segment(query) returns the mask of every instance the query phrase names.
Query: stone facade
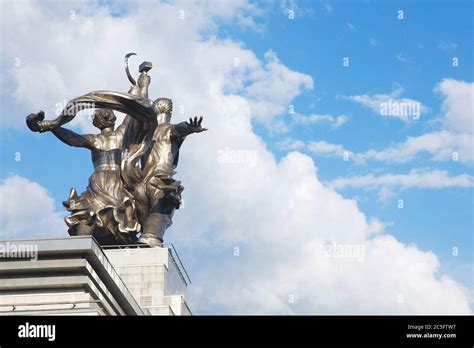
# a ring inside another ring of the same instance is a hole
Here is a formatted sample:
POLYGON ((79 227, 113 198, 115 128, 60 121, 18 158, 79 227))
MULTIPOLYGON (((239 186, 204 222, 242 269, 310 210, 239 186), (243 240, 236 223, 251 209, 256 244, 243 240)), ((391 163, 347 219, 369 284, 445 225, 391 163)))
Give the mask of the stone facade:
POLYGON ((73 315, 190 315, 191 313, 185 301, 186 288, 190 281, 173 247, 154 248, 133 246, 101 248, 92 237, 83 236, 79 237, 50 238, 23 240, 0 241, 0 315, 48 315, 52 314, 73 315))

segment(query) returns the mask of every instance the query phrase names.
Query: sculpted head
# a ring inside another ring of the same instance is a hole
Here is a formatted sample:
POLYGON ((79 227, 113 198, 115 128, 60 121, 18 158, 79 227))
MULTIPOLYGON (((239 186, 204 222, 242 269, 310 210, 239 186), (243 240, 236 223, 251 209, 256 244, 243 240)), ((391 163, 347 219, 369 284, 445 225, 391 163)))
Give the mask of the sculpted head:
POLYGON ((165 123, 169 123, 171 119, 173 104, 171 99, 165 98, 159 98, 154 101, 157 116, 158 124, 165 123))
POLYGON ((93 125, 98 128, 102 130, 106 128, 114 127, 116 119, 116 117, 112 110, 108 109, 97 109, 94 113, 92 118, 93 120, 93 125))

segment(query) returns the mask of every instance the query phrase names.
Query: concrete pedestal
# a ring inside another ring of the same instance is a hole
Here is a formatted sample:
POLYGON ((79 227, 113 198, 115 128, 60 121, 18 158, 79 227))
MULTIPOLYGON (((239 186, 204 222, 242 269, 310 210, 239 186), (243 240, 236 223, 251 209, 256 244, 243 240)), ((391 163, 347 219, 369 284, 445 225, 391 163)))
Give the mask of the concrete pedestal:
POLYGON ((173 247, 169 246, 158 248, 140 247, 132 246, 123 248, 104 248, 105 253, 112 264, 129 290, 137 300, 141 308, 148 310, 153 315, 191 315, 191 312, 186 303, 185 298, 187 285, 191 282, 173 247))
POLYGON ((50 238, 23 240, 0 241, 0 315, 150 315, 191 315, 185 301, 186 288, 190 281, 173 247, 154 248, 131 246, 127 248, 119 247, 110 247, 105 250, 98 245, 91 236, 50 238))

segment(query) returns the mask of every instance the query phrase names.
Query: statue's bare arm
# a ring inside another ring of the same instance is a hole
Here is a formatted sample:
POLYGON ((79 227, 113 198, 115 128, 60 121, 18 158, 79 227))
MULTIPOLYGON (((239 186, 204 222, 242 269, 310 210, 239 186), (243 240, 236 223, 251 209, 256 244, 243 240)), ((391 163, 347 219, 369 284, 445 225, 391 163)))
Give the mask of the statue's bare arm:
POLYGON ((134 122, 134 120, 131 116, 127 115, 126 115, 121 125, 116 129, 116 133, 121 135, 122 136, 124 135, 125 131, 130 123, 133 122, 134 122))
POLYGON ((78 147, 86 148, 91 150, 95 150, 94 141, 94 135, 89 134, 81 135, 74 132, 68 129, 61 127, 59 127, 52 130, 51 131, 56 137, 64 143, 71 146, 78 147))
MULTIPOLYGON (((57 137, 57 138, 68 145, 76 147, 82 147, 90 149, 94 149, 94 135, 81 135, 74 132, 70 130, 57 126, 49 130, 57 137)), ((49 129, 44 129, 40 126, 41 122, 51 122, 49 121, 44 121, 44 116, 45 116, 43 111, 39 111, 38 113, 28 115, 26 121, 28 126, 32 131, 39 132, 43 132, 49 129)))
POLYGON ((193 133, 197 133, 205 131, 207 131, 207 128, 203 128, 201 125, 203 119, 202 115, 200 118, 196 117, 194 119, 190 118, 188 122, 182 122, 178 124, 173 125, 172 132, 173 135, 178 138, 183 138, 193 133))

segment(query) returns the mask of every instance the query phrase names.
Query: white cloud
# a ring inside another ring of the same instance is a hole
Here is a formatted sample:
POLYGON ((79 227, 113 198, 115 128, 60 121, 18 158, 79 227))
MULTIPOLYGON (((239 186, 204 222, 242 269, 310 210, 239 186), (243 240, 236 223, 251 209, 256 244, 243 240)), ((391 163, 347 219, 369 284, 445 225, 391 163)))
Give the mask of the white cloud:
POLYGON ((311 152, 318 155, 337 156, 342 159, 345 157, 349 158, 353 156, 352 152, 346 150, 340 145, 329 143, 324 141, 320 141, 316 142, 312 141, 307 144, 307 149, 311 152))
POLYGON ((404 55, 405 54, 399 53, 396 56, 397 60, 400 62, 405 64, 410 62, 409 58, 404 55))
POLYGON ((377 194, 377 201, 383 203, 387 203, 395 194, 395 192, 387 187, 385 186, 384 186, 380 188, 377 194))
POLYGON ((342 98, 354 101, 370 109, 374 112, 383 117, 393 117, 404 121, 408 121, 411 119, 416 120, 420 118, 422 114, 429 110, 420 102, 416 100, 408 98, 399 98, 404 91, 403 87, 397 84, 395 84, 392 92, 387 94, 368 94, 349 96, 343 96, 342 98))
POLYGON ((298 150, 303 149, 306 145, 303 141, 296 139, 289 138, 285 138, 283 141, 278 144, 280 149, 285 150, 289 150, 293 151, 294 150, 298 150))
MULTIPOLYGON (((432 161, 458 161, 464 164, 474 164, 474 145, 473 130, 474 116, 473 112, 474 90, 474 84, 450 79, 444 79, 436 86, 435 91, 441 94, 443 98, 442 107, 443 114, 442 121, 444 129, 408 138, 404 141, 390 146, 382 150, 371 149, 364 152, 354 153, 346 149, 342 145, 319 142, 321 146, 308 146, 308 150, 319 155, 338 156, 345 152, 350 153, 353 161, 357 164, 363 164, 370 160, 392 163, 405 163, 413 160, 422 154, 429 154, 432 161)), ((375 108, 378 102, 383 99, 380 95, 376 95, 372 98, 367 96, 357 96, 357 100, 375 108)), ((396 95, 400 94, 401 90, 391 93, 396 95)))
POLYGON ((443 103, 442 107, 444 112, 444 123, 446 128, 459 133, 467 133, 471 135, 471 151, 473 146, 472 139, 474 124, 474 83, 470 83, 462 81, 458 81, 453 79, 444 79, 436 86, 435 91, 440 92, 443 96, 443 103))
POLYGON ((438 188, 457 187, 468 188, 474 186, 474 179, 472 176, 465 174, 454 176, 449 176, 448 172, 443 170, 421 170, 413 169, 407 174, 387 174, 376 176, 372 174, 360 176, 347 177, 336 179, 330 182, 330 186, 339 189, 349 187, 375 189, 383 187, 386 188, 399 188, 404 189, 416 187, 419 188, 438 188))
POLYGON ((443 40, 439 42, 438 47, 440 49, 444 51, 450 51, 455 50, 458 46, 458 44, 454 42, 443 41, 443 40))
POLYGON ((265 53, 265 61, 263 65, 249 73, 248 77, 251 81, 250 85, 245 87, 243 90, 245 96, 250 103, 252 116, 259 120, 269 123, 275 117, 286 111, 292 99, 306 90, 313 89, 313 80, 310 76, 297 72, 291 70, 279 62, 277 55, 271 50, 265 53))
POLYGON ((447 171, 441 170, 429 170, 411 169, 408 174, 385 174, 377 176, 370 174, 365 175, 344 177, 332 180, 327 184, 331 187, 338 190, 346 188, 358 188, 368 190, 378 190, 377 197, 377 201, 383 204, 387 203, 395 196, 398 191, 411 188, 430 189, 459 188, 472 188, 474 185, 474 177, 467 174, 463 174, 454 176, 450 176, 447 171))
POLYGON ((344 115, 340 115, 338 116, 337 116, 333 125, 334 128, 338 128, 347 122, 348 118, 348 117, 344 115))
POLYGON ((331 128, 336 129, 338 128, 347 122, 348 118, 345 114, 335 116, 328 114, 320 115, 316 114, 304 115, 297 113, 295 113, 292 118, 295 123, 303 125, 308 125, 320 123, 326 123, 331 125, 331 128))
POLYGON ((285 134, 289 132, 290 130, 290 128, 288 124, 283 120, 279 119, 279 120, 274 121, 270 128, 269 129, 272 134, 276 133, 277 134, 285 134))
POLYGON ((309 142, 307 146, 308 150, 316 155, 337 156, 346 153, 350 155, 350 159, 357 164, 365 164, 368 160, 390 163, 406 163, 415 159, 423 153, 431 155, 431 160, 436 162, 443 161, 458 161, 465 164, 474 162, 473 147, 473 140, 472 135, 464 133, 455 133, 447 131, 440 131, 425 134, 413 137, 408 137, 406 141, 392 145, 382 150, 371 149, 364 152, 354 153, 339 144, 328 143, 324 141, 314 142, 309 142))
POLYGON ((404 163, 414 159, 421 153, 430 153, 432 161, 449 161, 458 160, 463 163, 473 163, 473 159, 472 136, 465 134, 458 134, 446 131, 428 133, 415 137, 409 137, 406 141, 387 148, 381 151, 371 150, 359 155, 360 161, 365 161, 369 159, 389 162, 404 163))
MULTIPOLYGON (((282 119, 277 119, 273 121, 269 129, 272 133, 281 134, 285 134, 290 132, 290 130, 296 126, 315 126, 319 124, 329 125, 332 130, 338 129, 348 121, 348 117, 343 114, 335 116, 329 114, 325 114, 321 115, 317 114, 304 115, 299 113, 290 113, 291 117, 291 121, 285 121, 282 119)), ((288 145, 288 142, 282 142, 283 145, 288 145)), ((267 111, 271 109, 273 107, 267 107, 267 111)), ((303 148, 306 146, 300 146, 297 148, 303 148)), ((300 140, 301 145, 304 145, 300 140)))
POLYGON ((325 3, 323 6, 323 7, 327 13, 330 13, 328 14, 332 13, 333 9, 333 8, 329 3, 325 3))
POLYGON ((371 218, 369 221, 368 230, 368 234, 378 234, 386 230, 387 226, 388 227, 394 226, 392 222, 383 222, 380 220, 376 218, 371 218))
MULTIPOLYGON (((251 118, 269 122, 281 112, 295 96, 312 87, 312 77, 291 70, 278 61, 276 53, 269 51, 262 62, 239 42, 218 39, 218 23, 231 23, 239 13, 249 11, 247 2, 233 2, 220 6, 196 4, 187 1, 177 3, 136 2, 124 18, 113 17, 103 8, 84 16, 78 15, 73 25, 64 13, 29 2, 7 3, 3 11, 22 14, 5 16, 4 24, 12 31, 3 53, 8 57, 22 56, 28 62, 35 62, 20 75, 14 70, 11 75, 12 83, 18 103, 49 103, 97 89, 127 90, 128 86, 123 70, 123 55, 129 51, 139 52, 139 58, 153 61, 151 97, 166 96, 173 98, 175 105, 185 105, 185 114, 175 113, 173 119, 175 123, 195 114, 204 114, 208 132, 190 137, 182 147, 178 177, 185 185, 185 208, 176 212, 173 226, 164 238, 177 245, 193 278, 190 303, 196 313, 470 313, 468 291, 448 277, 438 275, 439 263, 435 255, 412 246, 403 245, 362 213, 354 200, 345 198, 319 181, 313 159, 298 152, 292 152, 278 161, 252 129, 251 118), (364 259, 329 257, 325 250, 327 243, 364 245, 364 259), (256 161, 249 163, 220 163, 216 155, 221 149, 254 151, 256 161), (47 93, 27 86, 41 73, 38 67, 49 63, 58 74, 43 80, 47 93), (59 78, 66 91, 57 91, 54 87, 59 78), (185 20, 178 19, 178 11, 184 8, 187 15, 185 20), (239 58, 239 67, 234 67, 235 57, 239 58), (233 256, 237 246, 240 256, 233 256)), ((90 130, 87 119, 77 122, 85 129, 90 130)))
POLYGON ((293 11, 294 17, 295 18, 304 16, 311 15, 315 12, 312 8, 303 6, 303 8, 297 0, 280 0, 280 8, 282 12, 285 16, 289 16, 289 11, 293 11))
POLYGON ((67 229, 62 217, 66 215, 55 211, 54 202, 53 198, 49 195, 46 189, 37 183, 22 177, 14 175, 0 182, 0 230, 2 233, 0 239, 14 239, 32 236, 63 235, 67 229))

